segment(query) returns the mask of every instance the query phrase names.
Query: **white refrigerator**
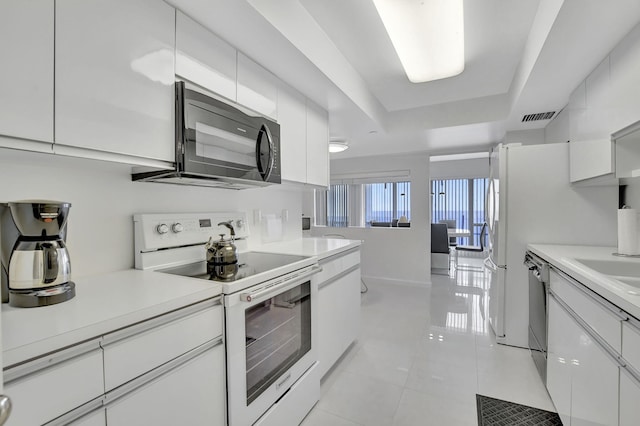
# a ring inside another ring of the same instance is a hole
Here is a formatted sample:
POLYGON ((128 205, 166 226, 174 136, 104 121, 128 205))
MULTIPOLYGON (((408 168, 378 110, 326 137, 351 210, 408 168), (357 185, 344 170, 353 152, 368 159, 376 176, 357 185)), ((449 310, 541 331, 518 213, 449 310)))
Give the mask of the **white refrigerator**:
POLYGON ((486 219, 488 226, 488 256, 485 260, 485 267, 490 275, 488 294, 488 315, 490 324, 498 343, 528 348, 528 270, 523 264, 527 243, 615 246, 617 241, 617 226, 618 186, 574 186, 569 181, 569 143, 522 146, 518 144, 496 146, 490 157, 490 176, 487 192, 486 219))

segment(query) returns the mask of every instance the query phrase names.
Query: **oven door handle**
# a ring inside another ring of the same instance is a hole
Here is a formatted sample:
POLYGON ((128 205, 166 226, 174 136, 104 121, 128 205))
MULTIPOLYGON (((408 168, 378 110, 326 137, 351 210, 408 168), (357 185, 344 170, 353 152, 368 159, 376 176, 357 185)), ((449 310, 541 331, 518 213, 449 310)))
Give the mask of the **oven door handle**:
POLYGON ((251 302, 256 299, 273 293, 277 293, 286 287, 291 286, 294 280, 303 279, 321 271, 323 267, 317 266, 313 266, 311 269, 298 275, 293 276, 281 281, 277 281, 272 284, 255 291, 240 293, 240 300, 246 302, 251 302))

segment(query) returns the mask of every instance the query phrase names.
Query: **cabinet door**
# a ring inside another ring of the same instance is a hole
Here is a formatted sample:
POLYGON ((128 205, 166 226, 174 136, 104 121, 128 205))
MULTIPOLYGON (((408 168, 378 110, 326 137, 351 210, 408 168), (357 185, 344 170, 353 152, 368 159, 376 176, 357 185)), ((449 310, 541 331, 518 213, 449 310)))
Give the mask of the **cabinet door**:
POLYGON ((329 158, 328 145, 329 133, 327 112, 312 102, 307 101, 307 183, 327 187, 329 184, 329 158))
POLYGON ((277 80, 275 76, 259 65, 238 51, 237 60, 237 102, 242 105, 273 119, 277 119, 277 80))
POLYGON ((107 422, 108 426, 143 425, 167 426, 182 425, 200 425, 221 426, 225 424, 226 399, 225 393, 224 345, 218 345, 171 371, 115 401, 107 407, 107 422))
POLYGON ((318 297, 318 356, 320 372, 320 377, 324 376, 327 372, 340 357, 357 336, 359 325, 360 303, 360 270, 357 269, 340 278, 325 285, 320 285, 318 297))
POLYGON ((618 425, 618 396, 619 377, 618 364, 581 328, 580 332, 572 361, 572 399, 571 410, 572 418, 571 425, 618 425))
MULTIPOLYGON (((102 353, 100 349, 97 349, 61 362, 55 360, 59 355, 55 353, 47 356, 47 363, 52 365, 5 384, 5 391, 12 401, 12 410, 7 425, 33 425, 45 423, 81 405, 101 396, 104 392, 103 365, 102 353)), ((73 347, 68 350, 73 352, 73 347)))
POLYGON ((190 81, 231 100, 236 102, 236 80, 237 68, 236 49, 219 38, 204 27, 179 11, 177 11, 176 20, 176 75, 190 81))
POLYGON ((307 156, 306 113, 306 101, 305 97, 291 88, 281 84, 278 91, 278 121, 281 127, 280 140, 281 166, 281 175, 282 179, 297 182, 306 183, 307 173, 307 165, 306 160, 307 156))
POLYGON ((623 369, 621 369, 620 378, 620 413, 619 426, 632 426, 637 425, 640 418, 640 404, 638 403, 640 400, 640 383, 630 376, 630 374, 623 369))
POLYGON ((569 145, 570 149, 570 182, 576 182, 583 180, 602 176, 614 173, 614 146, 609 137, 604 139, 584 140, 571 140, 569 145))
POLYGON ((102 409, 96 411, 75 421, 70 424, 76 426, 106 426, 106 411, 103 407, 102 409))
POLYGON ((49 142, 53 142, 53 75, 54 47, 53 43, 54 27, 54 2, 49 0, 1 0, 0 5, 0 54, 3 64, 0 68, 0 135, 4 135, 49 142))
POLYGON ((162 0, 140 0, 136 1, 118 0, 58 0, 56 4, 55 109, 55 144, 174 162, 174 54, 175 10, 162 0))
POLYGON ((571 373, 572 351, 575 339, 579 332, 578 327, 569 315, 564 311, 553 297, 549 297, 548 310, 548 343, 547 366, 547 389, 562 421, 563 425, 567 426, 571 425, 571 373))

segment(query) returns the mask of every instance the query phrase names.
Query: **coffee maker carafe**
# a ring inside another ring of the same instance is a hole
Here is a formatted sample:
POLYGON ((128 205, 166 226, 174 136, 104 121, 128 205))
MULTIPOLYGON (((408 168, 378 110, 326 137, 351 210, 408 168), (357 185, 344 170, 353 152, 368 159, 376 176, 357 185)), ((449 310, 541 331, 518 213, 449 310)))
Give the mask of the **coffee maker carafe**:
POLYGON ((65 244, 67 218, 71 204, 64 202, 38 200, 11 202, 0 205, 0 257, 2 270, 1 277, 2 302, 8 302, 11 306, 26 307, 33 307, 51 305, 71 299, 75 296, 75 285, 71 280, 70 258, 65 244))

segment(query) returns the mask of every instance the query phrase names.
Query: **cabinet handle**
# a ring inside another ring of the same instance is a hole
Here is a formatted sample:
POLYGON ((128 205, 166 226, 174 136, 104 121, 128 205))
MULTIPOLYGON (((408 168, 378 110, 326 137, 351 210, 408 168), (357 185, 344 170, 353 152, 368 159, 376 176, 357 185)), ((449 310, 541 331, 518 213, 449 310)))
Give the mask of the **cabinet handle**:
POLYGON ((0 426, 4 425, 6 421, 10 415, 12 407, 10 398, 8 396, 4 395, 0 395, 0 426))
POLYGON ((357 264, 343 271, 329 279, 323 282, 318 285, 318 289, 321 289, 330 284, 359 269, 360 269, 360 264, 357 264))

